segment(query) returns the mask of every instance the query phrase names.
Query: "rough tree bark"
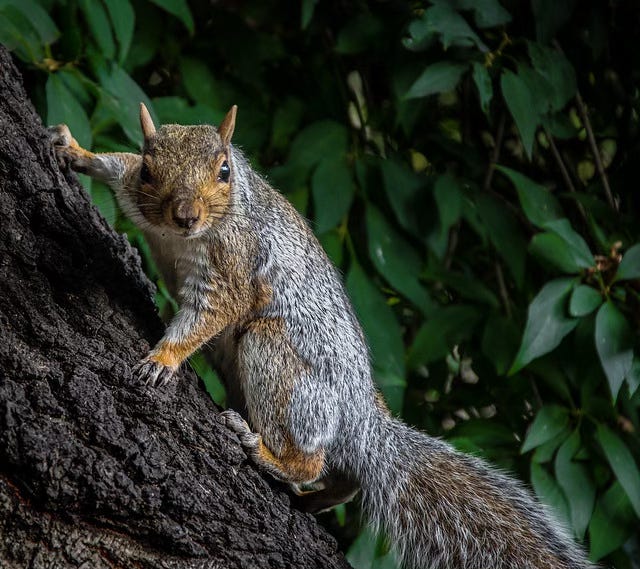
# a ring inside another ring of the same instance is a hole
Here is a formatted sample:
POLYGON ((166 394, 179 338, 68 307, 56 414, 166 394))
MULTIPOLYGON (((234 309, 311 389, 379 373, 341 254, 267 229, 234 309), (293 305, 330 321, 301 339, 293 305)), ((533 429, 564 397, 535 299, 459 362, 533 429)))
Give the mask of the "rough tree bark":
POLYGON ((251 468, 235 437, 215 421, 216 408, 191 372, 186 371, 169 387, 158 390, 134 384, 129 369, 161 334, 162 326, 153 307, 151 286, 140 269, 140 259, 123 236, 116 235, 90 204, 74 177, 64 177, 57 166, 40 121, 26 97, 20 77, 7 52, 0 45, 0 567, 175 568, 227 567, 314 568, 348 567, 335 542, 311 517, 291 509, 286 494, 251 468))

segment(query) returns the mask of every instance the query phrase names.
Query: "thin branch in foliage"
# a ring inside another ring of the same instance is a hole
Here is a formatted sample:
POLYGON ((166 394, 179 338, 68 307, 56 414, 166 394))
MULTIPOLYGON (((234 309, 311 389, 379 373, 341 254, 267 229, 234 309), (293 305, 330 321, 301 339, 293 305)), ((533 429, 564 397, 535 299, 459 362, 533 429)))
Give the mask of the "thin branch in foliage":
POLYGON ((446 270, 449 270, 458 244, 459 233, 460 227, 460 223, 457 223, 450 229, 448 239, 448 244, 446 253, 445 258, 443 263, 446 270))
MULTIPOLYGON (((550 145, 551 150, 564 182, 570 193, 577 194, 577 191, 555 142, 551 132, 547 127, 543 127, 550 145)), ((583 206, 580 202, 576 201, 577 208, 585 222, 587 222, 587 216, 583 206)))
POLYGON ((506 314, 509 319, 511 319, 512 314, 510 306, 510 301, 503 274, 502 268, 498 260, 495 260, 495 266, 496 276, 498 283, 500 296, 504 305, 506 314))
MULTIPOLYGON (((589 142, 594 158, 598 172, 605 190, 608 202, 610 206, 614 211, 618 212, 618 206, 613 196, 608 179, 596 141, 586 105, 579 91, 577 91, 576 96, 577 107, 586 130, 589 142)), ((554 39, 553 44, 560 53, 565 54, 559 42, 554 39)))
POLYGON ((586 129, 589 142, 595 161, 597 169, 606 193, 607 199, 611 208, 618 213, 618 205, 613 197, 606 172, 602 160, 601 155, 596 142, 586 106, 579 92, 576 95, 576 100, 579 112, 581 116, 584 125, 586 129))
POLYGON ((537 403, 539 409, 543 407, 544 404, 535 380, 533 377, 529 376, 529 379, 533 393, 537 403))
POLYGON ((506 121, 506 113, 503 111, 500 117, 496 133, 494 147, 485 176, 483 184, 483 189, 486 193, 490 188, 496 165, 499 159, 503 140, 506 121))

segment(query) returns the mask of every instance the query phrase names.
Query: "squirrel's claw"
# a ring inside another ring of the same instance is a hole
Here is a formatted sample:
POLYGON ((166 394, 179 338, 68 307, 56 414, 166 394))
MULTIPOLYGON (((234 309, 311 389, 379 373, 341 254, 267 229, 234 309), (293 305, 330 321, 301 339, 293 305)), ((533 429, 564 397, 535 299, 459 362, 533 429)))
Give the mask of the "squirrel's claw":
POLYGON ((70 146, 73 140, 74 140, 68 127, 66 124, 58 124, 60 125, 51 126, 47 128, 51 142, 55 146, 65 147, 70 146))
POLYGON ((247 451, 255 451, 258 447, 260 443, 260 435, 252 432, 248 424, 239 413, 234 410, 230 409, 219 413, 217 419, 220 423, 225 425, 237 435, 243 448, 247 451))
POLYGON ((134 367, 132 371, 133 375, 141 382, 152 387, 160 387, 168 383, 173 376, 176 370, 160 363, 149 359, 143 360, 134 367))

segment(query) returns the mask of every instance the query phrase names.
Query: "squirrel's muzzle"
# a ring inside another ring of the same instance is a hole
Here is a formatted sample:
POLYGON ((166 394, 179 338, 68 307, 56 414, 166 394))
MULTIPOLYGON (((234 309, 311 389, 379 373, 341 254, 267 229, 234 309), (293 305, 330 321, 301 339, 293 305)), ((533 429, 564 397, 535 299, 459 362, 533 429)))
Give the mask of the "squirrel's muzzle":
POLYGON ((182 229, 190 230, 201 221, 203 214, 203 210, 197 201, 187 200, 177 200, 172 203, 171 210, 171 217, 176 226, 182 229))

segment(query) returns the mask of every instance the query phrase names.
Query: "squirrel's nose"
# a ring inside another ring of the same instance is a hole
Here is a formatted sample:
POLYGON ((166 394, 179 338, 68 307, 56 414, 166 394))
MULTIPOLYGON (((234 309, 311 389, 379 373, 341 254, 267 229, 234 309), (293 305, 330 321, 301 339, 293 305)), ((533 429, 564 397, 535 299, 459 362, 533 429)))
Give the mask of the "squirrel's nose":
POLYGON ((172 214, 173 222, 179 227, 185 229, 190 229, 198 220, 200 216, 200 213, 195 204, 181 201, 174 204, 172 214))

